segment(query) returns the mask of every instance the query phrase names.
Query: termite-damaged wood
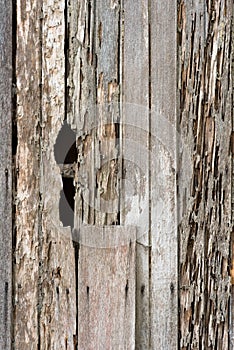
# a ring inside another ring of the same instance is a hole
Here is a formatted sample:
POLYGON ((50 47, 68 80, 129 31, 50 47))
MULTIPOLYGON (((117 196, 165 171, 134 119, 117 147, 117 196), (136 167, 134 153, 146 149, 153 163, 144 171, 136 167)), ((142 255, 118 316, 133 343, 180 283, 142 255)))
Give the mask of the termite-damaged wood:
POLYGON ((77 132, 78 161, 77 190, 75 202, 75 219, 74 224, 77 230, 82 223, 101 225, 105 224, 110 225, 118 222, 119 194, 118 184, 119 180, 118 148, 119 108, 118 104, 119 98, 119 38, 119 5, 105 1, 85 1, 78 5, 76 1, 71 1, 69 7, 69 17, 68 21, 69 31, 69 53, 68 58, 69 64, 68 95, 68 121, 77 132))
POLYGON ((180 225, 179 230, 180 236, 180 349, 230 349, 229 333, 230 262, 231 204, 231 162, 230 145, 232 105, 231 48, 232 1, 219 1, 202 3, 185 1, 179 1, 178 33, 179 53, 179 70, 180 110, 179 127, 180 137, 178 187, 179 191, 180 225))
MULTIPOLYGON (((119 223, 119 180, 121 167, 118 160, 119 152, 119 124, 120 118, 119 103, 119 86, 120 82, 119 73, 119 6, 116 2, 102 1, 84 1, 78 4, 73 0, 68 3, 68 58, 67 103, 67 120, 77 135, 78 160, 74 182, 76 187, 74 219, 75 233, 85 224, 94 225, 111 225, 119 223)), ((82 332, 78 334, 80 346, 86 348, 87 344, 83 343, 84 337, 90 337, 88 330, 86 335, 82 332)), ((79 259, 79 275, 84 270, 86 263, 85 259, 79 259)), ((98 256, 93 256, 94 265, 99 265, 98 256)), ((83 321, 79 321, 78 326, 80 331, 83 326, 83 321)), ((102 289, 98 290, 96 286, 96 295, 102 294, 102 289)), ((78 317, 81 312, 78 307, 78 317)), ((73 235, 74 241, 78 238, 73 235)), ((103 308, 106 305, 103 299, 103 308)))
POLYGON ((54 145, 65 115, 64 97, 65 93, 64 77, 65 69, 64 44, 65 40, 64 3, 55 0, 49 3, 40 1, 19 1, 17 3, 17 58, 16 63, 17 85, 17 116, 18 134, 17 165, 18 169, 16 208, 16 241, 14 275, 14 301, 15 305, 14 320, 14 343, 16 349, 41 347, 45 349, 56 348, 73 348, 76 324, 75 279, 75 269, 74 256, 70 228, 62 228, 59 219, 59 197, 62 185, 60 175, 60 170, 54 158, 54 145))
POLYGON ((122 226, 108 227, 83 226, 80 232, 79 267, 78 280, 78 324, 79 328, 78 335, 78 348, 87 350, 96 349, 135 349, 135 267, 136 229, 133 227, 122 226))
POLYGON ((1 10, 0 15, 0 55, 1 59, 0 68, 0 165, 0 228, 0 314, 0 349, 11 349, 12 309, 12 172, 11 166, 12 162, 12 110, 12 3, 1 0, 0 3, 1 10))
MULTIPOLYGON (((231 163, 230 139, 231 133, 231 25, 232 5, 231 0, 208 1, 203 3, 181 0, 178 5, 178 61, 176 45, 176 2, 119 0, 52 1, 17 0, 17 55, 16 60, 18 145, 16 155, 17 177, 15 254, 14 259, 14 345, 16 349, 28 348, 63 349, 84 348, 177 349, 179 332, 180 349, 228 349, 228 314, 230 297, 231 163), (70 227, 62 227, 59 215, 59 205, 62 182, 61 175, 65 179, 73 178, 76 189, 73 239, 77 245, 74 253, 70 227), (76 135, 77 160, 64 164, 56 159, 53 149, 65 119, 76 135), (179 275, 180 322, 178 326, 177 218, 180 224, 179 275), (178 218, 176 212, 176 141, 178 149, 178 218), (179 89, 179 116, 176 127, 176 93, 179 89), (118 241, 122 234, 132 240, 123 245, 118 241), (176 87, 176 61, 178 65, 178 87, 176 87), (128 228, 129 224, 138 226, 137 230, 128 228), (133 190, 128 193, 129 179, 133 190), (138 243, 135 248, 136 230, 138 243)), ((2 56, 8 64, 1 66, 0 91, 4 115, 1 121, 6 129, 0 128, 1 162, 0 176, 2 187, 0 198, 7 205, 0 210, 1 224, 1 241, 7 249, 4 253, 5 269, 0 267, 1 335, 8 331, 8 337, 0 337, 3 347, 10 348, 10 319, 11 239, 9 234, 11 227, 10 201, 11 195, 10 183, 11 111, 10 33, 6 28, 10 21, 11 6, 4 4, 8 16, 1 16, 0 35, 6 35, 4 47, 0 45, 2 56)))
POLYGON ((40 342, 43 349, 73 349, 76 332, 76 294, 75 259, 70 227, 62 227, 59 214, 59 203, 62 186, 59 167, 54 156, 54 146, 65 117, 65 57, 64 53, 65 37, 65 20, 64 16, 65 2, 54 0, 49 2, 43 2, 42 13, 42 82, 41 121, 40 178, 41 214, 40 251, 39 260, 41 264, 39 268, 40 278, 40 342))

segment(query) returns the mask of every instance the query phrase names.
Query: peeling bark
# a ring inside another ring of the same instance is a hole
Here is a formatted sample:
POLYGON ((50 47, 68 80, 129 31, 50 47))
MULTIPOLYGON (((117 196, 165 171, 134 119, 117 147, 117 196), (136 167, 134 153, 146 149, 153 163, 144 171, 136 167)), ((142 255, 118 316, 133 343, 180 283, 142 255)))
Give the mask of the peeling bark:
POLYGON ((36 1, 19 1, 17 3, 17 56, 16 65, 17 87, 17 124, 18 130, 17 165, 18 172, 17 181, 16 214, 16 241, 14 275, 14 345, 15 349, 34 348, 52 349, 73 348, 74 342, 73 338, 76 333, 75 271, 74 254, 70 228, 63 228, 59 220, 59 196, 61 188, 60 170, 54 158, 54 145, 63 121, 65 112, 64 101, 64 76, 65 68, 64 45, 64 5, 55 0, 48 4, 36 1))
POLYGON ((14 332, 13 336, 14 346, 16 349, 29 347, 37 348, 38 343, 39 321, 38 305, 39 291, 38 285, 39 277, 39 217, 38 212, 40 200, 39 193, 40 159, 40 124, 41 104, 40 100, 41 72, 41 40, 40 42, 41 25, 40 21, 41 11, 40 1, 26 1, 17 0, 17 54, 16 58, 17 96, 17 109, 16 113, 18 134, 18 142, 16 158, 17 180, 16 209, 16 230, 14 260, 14 332))

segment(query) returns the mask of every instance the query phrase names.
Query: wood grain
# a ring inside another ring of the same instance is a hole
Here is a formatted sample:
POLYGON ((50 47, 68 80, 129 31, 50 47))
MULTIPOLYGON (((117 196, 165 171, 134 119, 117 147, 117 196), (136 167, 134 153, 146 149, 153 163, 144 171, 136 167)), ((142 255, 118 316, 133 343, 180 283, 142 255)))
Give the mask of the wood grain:
POLYGON ((0 16, 0 55, 1 59, 0 68, 0 165, 1 163, 0 172, 0 234, 0 313, 0 349, 11 349, 11 345, 12 339, 11 335, 12 325, 12 166, 12 78, 12 3, 4 0, 0 0, 0 5, 1 9, 0 16))
POLYGON ((78 7, 76 1, 71 1, 69 8, 69 53, 68 58, 69 64, 68 89, 69 93, 68 100, 68 121, 77 134, 78 160, 78 173, 76 181, 75 220, 75 226, 77 230, 82 223, 102 225, 110 225, 118 222, 119 183, 118 182, 119 174, 117 170, 118 166, 118 133, 120 113, 118 104, 119 98, 119 7, 107 1, 85 1, 78 7))
POLYGON ((151 334, 150 349, 176 349, 178 342, 178 270, 178 249, 176 191, 176 142, 177 102, 176 94, 177 60, 176 32, 177 28, 177 10, 176 1, 159 1, 151 1, 150 10, 150 22, 151 48, 150 52, 151 66, 151 198, 151 243, 152 247, 150 265, 151 272, 150 277, 151 293, 150 306, 151 322, 150 326, 151 334))
MULTIPOLYGON (((55 160, 54 149, 58 135, 62 127, 65 116, 65 21, 64 13, 66 3, 56 0, 43 2, 42 37, 42 77, 41 126, 40 181, 41 213, 40 252, 39 260, 41 264, 39 268, 40 306, 40 341, 42 349, 73 349, 76 332, 76 289, 75 266, 75 257, 71 232, 71 227, 63 227, 60 218, 59 209, 60 195, 62 188, 60 169, 55 160)), ((65 155, 69 150, 64 139, 65 155)))
POLYGON ((149 307, 150 303, 149 286, 149 254, 150 250, 149 243, 149 218, 150 214, 149 201, 149 167, 150 151, 149 146, 150 134, 149 127, 150 123, 149 88, 149 32, 148 1, 139 1, 129 0, 124 2, 123 8, 124 18, 124 34, 122 40, 123 54, 122 63, 123 90, 122 107, 123 112, 122 139, 123 172, 121 214, 121 223, 127 225, 137 225, 136 276, 136 341, 135 345, 136 349, 148 349, 149 345, 150 323, 150 312, 149 307))
POLYGON ((80 350, 103 349, 135 349, 135 268, 136 230, 134 227, 110 226, 103 227, 87 226, 82 226, 80 233, 79 266, 78 281, 78 347, 80 350))
POLYGON ((16 215, 15 222, 16 228, 14 270, 14 345, 17 349, 31 347, 36 349, 38 345, 39 327, 38 309, 39 293, 38 285, 39 273, 39 256, 38 252, 39 240, 39 208, 40 204, 39 189, 40 161, 40 126, 41 104, 40 100, 41 72, 41 1, 29 0, 17 0, 17 46, 16 67, 17 89, 17 108, 16 115, 18 134, 18 143, 16 157, 17 186, 16 205, 16 215))
MULTIPOLYGON (((233 240, 231 236, 231 223, 233 135, 232 106, 233 82, 231 66, 233 51, 231 40, 233 5, 231 0, 196 2, 188 0, 173 1, 167 0, 101 0, 67 1, 17 0, 16 102, 17 142, 14 181, 16 186, 13 274, 13 340, 15 349, 127 349, 229 349, 233 340, 231 325, 231 255, 233 240), (74 228, 63 226, 59 212, 62 187, 61 171, 64 178, 74 176, 75 197, 74 228), (76 141, 78 159, 68 164, 56 163, 54 146, 65 121, 73 134, 72 142, 76 141)), ((0 198, 3 204, 0 209, 0 257, 3 262, 0 267, 0 348, 11 349, 12 217, 12 173, 12 90, 12 4, 1 0, 0 5, 4 10, 0 15, 0 50, 1 54, 0 79, 1 112, 0 127, 0 181, 1 185, 0 198)))

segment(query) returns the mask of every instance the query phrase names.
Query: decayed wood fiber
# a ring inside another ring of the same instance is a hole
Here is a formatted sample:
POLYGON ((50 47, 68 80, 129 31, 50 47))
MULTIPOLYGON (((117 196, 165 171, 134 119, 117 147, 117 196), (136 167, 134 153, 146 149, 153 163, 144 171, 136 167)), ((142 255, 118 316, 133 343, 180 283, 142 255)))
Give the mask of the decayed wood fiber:
POLYGON ((229 349, 229 316, 230 284, 231 194, 231 162, 230 143, 232 115, 231 41, 232 9, 232 1, 216 1, 198 2, 180 1, 178 9, 179 81, 179 92, 180 114, 179 118, 180 146, 178 158, 179 168, 179 177, 178 184, 179 194, 180 224, 179 228, 180 238, 180 282, 180 349, 229 349))

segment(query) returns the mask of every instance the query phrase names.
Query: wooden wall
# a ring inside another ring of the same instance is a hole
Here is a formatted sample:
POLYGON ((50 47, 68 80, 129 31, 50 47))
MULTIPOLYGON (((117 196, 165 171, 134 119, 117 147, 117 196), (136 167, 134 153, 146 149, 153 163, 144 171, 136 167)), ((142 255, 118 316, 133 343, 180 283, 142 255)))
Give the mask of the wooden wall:
POLYGON ((0 347, 4 349, 170 349, 231 349, 233 336, 231 297, 232 242, 232 130, 233 126, 232 97, 232 25, 233 5, 231 0, 209 0, 203 2, 188 0, 173 1, 147 0, 17 0, 12 3, 1 0, 0 29, 1 74, 0 79, 1 117, 0 121, 1 199, 0 220, 1 263, 0 272, 0 347))

